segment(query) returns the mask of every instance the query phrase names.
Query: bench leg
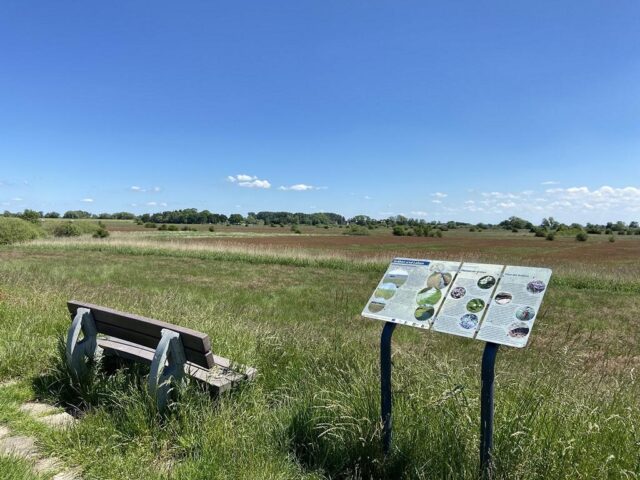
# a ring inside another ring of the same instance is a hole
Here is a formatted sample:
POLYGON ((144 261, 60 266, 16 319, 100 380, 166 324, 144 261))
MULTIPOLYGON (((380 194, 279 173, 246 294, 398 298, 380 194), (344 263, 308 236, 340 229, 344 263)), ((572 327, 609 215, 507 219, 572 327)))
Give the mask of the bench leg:
POLYGON ((66 350, 66 358, 67 364, 73 375, 77 378, 81 378, 88 371, 88 361, 96 359, 100 352, 97 346, 97 332, 94 320, 90 310, 85 308, 79 308, 67 333, 66 350), (78 340, 82 332, 83 338, 78 340))
POLYGON ((148 388, 150 393, 155 399, 159 410, 162 411, 166 407, 172 383, 177 382, 183 377, 186 359, 182 342, 178 333, 167 329, 162 329, 162 337, 157 347, 152 361, 148 383, 148 388))

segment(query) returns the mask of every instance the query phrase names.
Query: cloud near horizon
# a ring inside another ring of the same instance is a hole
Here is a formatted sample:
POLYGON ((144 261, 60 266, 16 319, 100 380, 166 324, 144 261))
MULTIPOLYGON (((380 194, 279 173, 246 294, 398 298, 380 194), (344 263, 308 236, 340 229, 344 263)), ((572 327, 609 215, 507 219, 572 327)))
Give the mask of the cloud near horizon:
POLYGON ((310 185, 304 184, 293 184, 295 185, 287 186, 281 186, 277 189, 285 191, 289 190, 296 191, 302 191, 317 190, 326 189, 326 187, 318 187, 310 185))
POLYGON ((262 180, 255 176, 248 175, 244 174, 239 174, 234 176, 227 176, 227 181, 236 184, 241 187, 248 188, 256 188, 267 189, 271 188, 271 183, 267 180, 262 180))

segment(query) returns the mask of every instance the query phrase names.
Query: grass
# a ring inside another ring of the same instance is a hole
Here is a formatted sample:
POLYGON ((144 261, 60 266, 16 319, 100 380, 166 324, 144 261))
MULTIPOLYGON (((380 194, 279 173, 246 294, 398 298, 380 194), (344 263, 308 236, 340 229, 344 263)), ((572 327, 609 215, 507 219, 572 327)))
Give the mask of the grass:
MULTIPOLYGON (((111 240, 45 241, 0 249, 0 382, 14 377, 19 384, 0 390, 0 422, 15 431, 37 436, 44 450, 71 465, 82 465, 85 479, 122 478, 249 478, 315 479, 326 478, 477 478, 478 460, 480 342, 400 327, 394 336, 394 445, 386 459, 380 450, 378 344, 382 323, 361 319, 359 313, 384 272, 389 257, 351 258, 344 251, 335 254, 236 245, 220 247, 120 238, 111 240), (110 375, 97 369, 82 388, 72 383, 63 366, 57 344, 69 325, 65 302, 72 298, 137 313, 208 332, 216 353, 260 369, 256 382, 214 400, 193 384, 185 385, 167 414, 161 417, 149 406, 144 389, 144 367, 123 368, 110 375), (55 431, 34 423, 17 410, 21 402, 38 397, 81 413, 82 419, 73 430, 55 431)), ((638 381, 640 327, 639 282, 630 275, 617 275, 616 263, 594 276, 582 262, 568 262, 552 281, 529 346, 525 350, 502 348, 497 359, 495 445, 498 479, 579 478, 637 479, 640 475, 640 385, 638 381)), ((638 258, 627 258, 630 273, 637 268, 638 258)), ((25 465, 11 464, 8 469, 19 473, 25 465)))

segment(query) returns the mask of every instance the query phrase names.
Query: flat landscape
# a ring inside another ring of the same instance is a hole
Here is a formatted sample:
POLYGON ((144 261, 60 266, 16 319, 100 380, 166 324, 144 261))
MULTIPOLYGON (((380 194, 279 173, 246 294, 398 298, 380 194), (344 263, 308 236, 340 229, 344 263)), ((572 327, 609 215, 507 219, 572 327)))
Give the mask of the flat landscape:
MULTIPOLYGON (((126 221, 105 221, 110 238, 46 238, 0 248, 0 423, 16 434, 35 437, 42 452, 79 471, 83 479, 128 478, 248 478, 424 478, 474 479, 478 477, 479 407, 479 371, 483 343, 401 326, 394 335, 394 444, 386 459, 380 448, 379 396, 379 340, 382 324, 359 315, 393 256, 550 267, 555 271, 527 349, 500 348, 496 367, 495 448, 496 478, 633 479, 640 478, 640 236, 592 235, 583 243, 570 236, 547 241, 528 232, 449 230, 441 237, 394 237, 388 228, 378 228, 363 236, 344 235, 345 229, 302 227, 300 235, 282 227, 196 227, 196 231, 163 232, 126 221), (71 322, 65 304, 72 298, 190 327, 210 335, 213 352, 259 369, 256 380, 214 400, 196 384, 185 385, 166 415, 160 417, 147 400, 137 367, 108 375, 97 371, 86 388, 75 388, 65 371, 59 347, 71 322), (26 402, 38 400, 68 411, 78 419, 72 427, 60 429, 41 424, 19 408, 26 402)), ((32 471, 23 460, 0 456, 0 471, 12 472, 10 478, 52 478, 32 471)))

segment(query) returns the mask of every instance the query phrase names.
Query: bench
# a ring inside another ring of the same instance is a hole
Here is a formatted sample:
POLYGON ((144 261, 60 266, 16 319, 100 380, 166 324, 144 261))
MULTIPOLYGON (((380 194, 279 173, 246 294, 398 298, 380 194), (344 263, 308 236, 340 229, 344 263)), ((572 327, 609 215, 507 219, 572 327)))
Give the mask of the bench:
POLYGON ((72 373, 79 379, 86 373, 89 361, 98 359, 102 356, 113 356, 130 360, 151 364, 148 385, 150 394, 154 396, 159 409, 165 409, 172 385, 187 375, 207 385, 212 392, 218 394, 228 390, 240 382, 253 379, 256 373, 255 368, 245 367, 234 367, 230 360, 214 355, 211 350, 211 345, 208 335, 197 331, 164 322, 87 303, 72 300, 67 303, 72 320, 67 336, 66 349, 66 361, 72 373))

